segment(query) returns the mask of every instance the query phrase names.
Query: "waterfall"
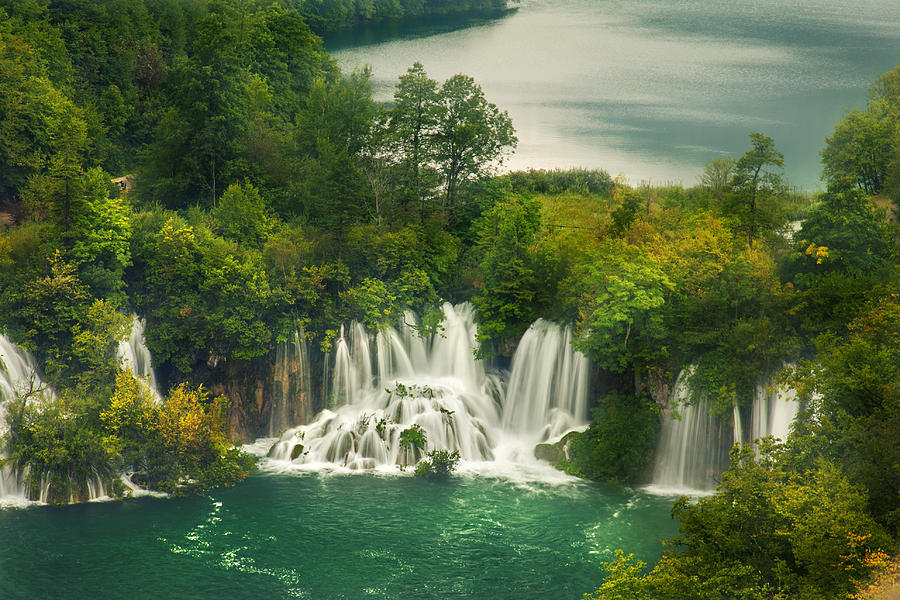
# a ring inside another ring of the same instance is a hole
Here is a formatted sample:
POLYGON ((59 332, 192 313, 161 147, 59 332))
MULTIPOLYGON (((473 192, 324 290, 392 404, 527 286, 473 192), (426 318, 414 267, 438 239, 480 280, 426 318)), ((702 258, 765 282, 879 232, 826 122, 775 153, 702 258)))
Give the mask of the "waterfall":
MULTIPOLYGON (((8 431, 6 419, 6 404, 24 393, 37 392, 42 396, 52 399, 54 395, 52 389, 45 385, 38 375, 35 361, 31 355, 18 347, 4 336, 0 334, 0 437, 8 431)), ((27 473, 16 470, 10 466, 2 466, 0 470, 0 505, 27 503, 25 481, 27 473)), ((0 447, 0 459, 5 458, 4 450, 0 447)))
POLYGON ((755 439, 770 435, 786 441, 792 423, 800 408, 794 390, 777 390, 770 377, 763 378, 757 385, 750 413, 749 430, 745 427, 741 409, 737 404, 733 407, 731 424, 710 414, 708 401, 704 398, 689 404, 690 392, 687 383, 691 369, 687 369, 679 375, 669 406, 675 406, 680 414, 680 420, 665 416, 650 490, 665 493, 693 493, 714 491, 719 475, 728 467, 728 453, 735 443, 748 443, 755 439))
POLYGON ((144 335, 145 321, 133 314, 131 331, 128 338, 118 343, 117 356, 121 368, 129 368, 137 379, 142 382, 158 403, 162 403, 162 397, 159 391, 155 374, 152 365, 152 357, 146 345, 144 335))
POLYGON ((372 335, 356 322, 342 329, 335 346, 328 406, 312 423, 289 430, 272 446, 268 457, 314 468, 341 466, 353 469, 386 468, 414 464, 422 455, 400 446, 401 432, 415 424, 423 429, 427 442, 424 452, 434 449, 458 450, 465 464, 505 464, 509 462, 538 464, 532 455, 535 443, 587 422, 588 360, 571 348, 571 331, 541 320, 528 331, 513 358, 510 390, 519 390, 515 396, 505 393, 504 377, 485 368, 483 361, 474 358, 477 345, 474 309, 468 304, 443 304, 443 331, 425 338, 419 335, 417 318, 408 312, 396 328, 385 328, 372 335), (542 373, 541 391, 528 391, 533 370, 542 373))
POLYGON ((736 439, 735 432, 741 430, 740 415, 736 406, 734 412, 734 424, 725 423, 710 413, 708 400, 704 398, 689 404, 690 392, 688 381, 690 368, 679 373, 669 404, 677 409, 681 419, 676 419, 670 414, 664 417, 651 486, 651 490, 663 493, 692 493, 713 491, 718 477, 728 465, 728 454, 736 439))
POLYGON ((354 321, 349 328, 349 332, 345 333, 345 327, 341 325, 340 336, 335 347, 335 359, 333 379, 327 403, 333 406, 343 406, 352 404, 353 396, 361 390, 368 390, 372 383, 372 370, 368 334, 362 325, 354 321))
POLYGON ((310 418, 311 386, 309 352, 303 328, 295 330, 293 339, 279 344, 276 351, 276 361, 274 371, 274 391, 268 425, 269 436, 276 436, 289 427, 310 418))
POLYGON ((586 356, 574 350, 570 327, 562 327, 539 318, 523 335, 512 361, 507 397, 502 416, 502 422, 505 429, 512 432, 541 432, 542 441, 562 435, 566 431, 587 421, 589 362, 586 356))
POLYGON ((786 442, 792 424, 800 409, 800 405, 796 397, 796 391, 792 389, 780 390, 774 385, 770 378, 757 384, 752 410, 752 425, 750 441, 766 436, 772 436, 786 442))

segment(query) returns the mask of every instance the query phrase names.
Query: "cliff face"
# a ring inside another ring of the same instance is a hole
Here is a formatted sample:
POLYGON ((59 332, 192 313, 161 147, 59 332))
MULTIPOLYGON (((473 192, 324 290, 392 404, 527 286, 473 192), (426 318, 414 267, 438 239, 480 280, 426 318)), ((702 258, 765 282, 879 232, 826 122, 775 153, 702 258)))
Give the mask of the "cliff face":
POLYGON ((665 415, 668 411, 669 401, 673 393, 677 377, 660 369, 656 369, 648 375, 647 379, 649 392, 652 398, 665 415))
POLYGON ((249 442, 259 437, 276 436, 289 427, 307 423, 322 409, 321 377, 316 377, 312 374, 321 371, 321 357, 317 357, 312 363, 299 353, 281 347, 268 357, 252 362, 234 362, 207 369, 199 378, 214 396, 223 395, 230 400, 229 423, 235 441, 249 442))

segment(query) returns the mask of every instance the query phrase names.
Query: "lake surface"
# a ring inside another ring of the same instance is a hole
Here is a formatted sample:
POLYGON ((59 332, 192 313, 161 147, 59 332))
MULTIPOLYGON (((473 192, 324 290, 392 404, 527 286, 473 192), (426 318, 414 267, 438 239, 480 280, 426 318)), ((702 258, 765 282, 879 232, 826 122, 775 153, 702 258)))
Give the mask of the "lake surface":
POLYGON ((672 500, 580 481, 559 484, 523 483, 501 478, 458 477, 444 483, 403 476, 260 473, 239 486, 188 499, 144 497, 130 500, 61 507, 0 508, 0 597, 5 599, 162 598, 227 600, 299 598, 320 599, 405 598, 428 599, 575 599, 597 587, 603 578, 601 564, 611 558, 613 548, 624 548, 653 563, 662 551, 657 540, 676 534, 676 525, 669 517, 672 500))
POLYGON ((433 21, 402 27, 377 28, 328 38, 325 44, 345 69, 368 63, 373 68, 376 98, 389 101, 397 78, 417 59, 434 79, 443 80, 459 71, 471 75, 483 86, 488 99, 509 112, 519 135, 519 148, 506 166, 514 169, 588 167, 625 175, 630 182, 680 182, 692 186, 706 161, 724 155, 740 156, 749 149, 748 133, 758 131, 771 135, 785 156, 785 174, 791 184, 814 191, 820 174, 819 150, 847 108, 863 107, 872 81, 900 63, 900 7, 895 0, 759 0, 752 2, 717 0, 522 0, 517 11, 500 18, 453 21, 438 27, 433 21))

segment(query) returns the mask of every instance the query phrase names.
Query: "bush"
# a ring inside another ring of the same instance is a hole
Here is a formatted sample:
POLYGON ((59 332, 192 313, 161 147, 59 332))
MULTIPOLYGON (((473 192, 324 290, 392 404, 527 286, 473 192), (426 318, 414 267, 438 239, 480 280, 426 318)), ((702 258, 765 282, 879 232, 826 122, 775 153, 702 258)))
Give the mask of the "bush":
POLYGON ((399 442, 400 446, 406 449, 416 451, 422 450, 425 446, 427 442, 426 435, 421 426, 417 424, 414 424, 401 432, 399 442))
POLYGON ((446 479, 453 473, 460 459, 459 451, 450 452, 447 450, 433 450, 427 454, 427 458, 418 463, 415 470, 415 475, 435 479, 446 479))
POLYGON ((659 409, 648 396, 637 397, 624 395, 610 394, 601 397, 598 407, 594 409, 592 422, 587 430, 577 435, 570 445, 570 459, 560 464, 570 474, 590 479, 627 483, 639 481, 654 456, 660 426, 659 409))

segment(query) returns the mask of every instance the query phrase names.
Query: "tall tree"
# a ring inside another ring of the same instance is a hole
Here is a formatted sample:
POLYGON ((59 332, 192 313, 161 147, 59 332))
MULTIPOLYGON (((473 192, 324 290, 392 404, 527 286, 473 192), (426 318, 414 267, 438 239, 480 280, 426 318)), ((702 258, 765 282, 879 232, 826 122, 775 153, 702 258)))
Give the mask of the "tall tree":
POLYGON ((415 62, 399 80, 394 93, 393 105, 388 117, 389 142, 393 150, 401 155, 402 170, 404 182, 413 197, 418 201, 423 212, 426 197, 431 187, 427 174, 431 151, 430 137, 434 135, 437 124, 436 108, 438 99, 436 82, 428 77, 421 63, 415 62))
POLYGON ((534 248, 541 226, 540 203, 532 198, 510 198, 496 204, 483 216, 478 237, 478 247, 482 257, 479 266, 482 279, 473 302, 478 310, 479 329, 478 336, 483 351, 489 352, 489 342, 501 343, 509 339, 519 337, 536 317, 541 304, 541 293, 548 286, 540 284, 536 272, 541 258, 534 248))
POLYGON ((735 159, 731 157, 714 158, 706 164, 703 172, 700 177, 700 184, 710 190, 715 196, 717 200, 721 201, 728 190, 730 185, 735 164, 735 159))
POLYGON ((333 80, 319 78, 314 81, 305 105, 297 113, 295 126, 292 133, 290 157, 296 164, 295 172, 302 175, 295 180, 293 196, 305 203, 304 209, 308 216, 321 221, 332 222, 359 218, 364 212, 367 201, 368 185, 361 170, 362 156, 370 141, 377 110, 371 96, 371 72, 367 69, 359 69, 346 76, 340 76, 333 80))
POLYGON ((750 134, 752 148, 739 159, 735 165, 731 186, 732 190, 726 203, 727 207, 739 221, 740 225, 747 233, 749 246, 752 247, 761 227, 774 224, 777 211, 776 201, 783 194, 784 186, 781 172, 784 164, 784 155, 775 149, 774 141, 771 137, 755 132, 750 134))
POLYGON ((171 107, 161 121, 155 132, 155 138, 149 149, 146 175, 147 183, 156 199, 172 206, 182 206, 188 201, 206 200, 205 204, 214 204, 217 195, 235 175, 240 175, 239 167, 236 163, 240 149, 240 143, 247 130, 253 104, 253 95, 250 74, 231 58, 225 56, 211 64, 205 64, 197 59, 181 59, 173 66, 167 79, 171 107))
POLYGON ((459 73, 449 79, 441 86, 435 111, 437 124, 434 140, 435 160, 442 174, 445 191, 443 205, 450 208, 456 201, 460 187, 468 180, 488 172, 495 162, 502 163, 506 154, 516 146, 517 142, 509 115, 487 101, 481 88, 471 77, 459 73))

